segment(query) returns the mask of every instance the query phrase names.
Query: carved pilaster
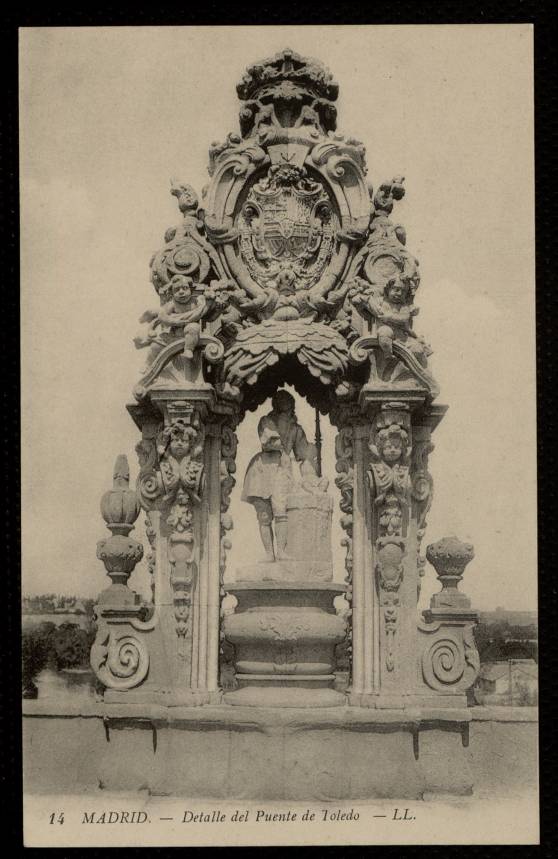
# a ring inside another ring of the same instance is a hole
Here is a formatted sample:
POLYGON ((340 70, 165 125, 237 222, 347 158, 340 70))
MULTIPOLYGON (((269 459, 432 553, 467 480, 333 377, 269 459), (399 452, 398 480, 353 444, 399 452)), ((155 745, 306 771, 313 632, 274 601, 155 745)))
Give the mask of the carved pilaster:
POLYGON ((203 703, 207 682, 208 636, 208 617, 219 598, 212 595, 209 550, 207 545, 208 501, 210 490, 205 484, 213 480, 212 428, 208 421, 208 404, 213 394, 194 390, 190 399, 184 391, 181 398, 164 395, 156 399, 159 420, 153 410, 153 417, 142 422, 142 439, 137 448, 141 466, 137 484, 138 497, 150 521, 151 564, 155 577, 154 601, 160 621, 161 646, 167 655, 169 681, 173 699, 178 703, 203 703))
POLYGON ((383 403, 374 425, 370 440, 371 463, 368 474, 371 496, 372 531, 376 558, 375 570, 384 630, 383 655, 383 664, 387 672, 393 672, 396 665, 396 649, 400 607, 399 591, 404 575, 403 559, 407 550, 411 494, 411 484, 409 463, 411 452, 411 430, 409 408, 405 403, 383 403))
POLYGON ((187 659, 187 638, 190 633, 192 592, 196 585, 198 571, 195 512, 201 501, 205 480, 203 458, 204 432, 199 413, 192 404, 180 403, 171 403, 168 407, 166 424, 157 435, 155 442, 156 467, 151 468, 149 475, 140 474, 140 486, 145 486, 146 478, 150 486, 155 480, 158 491, 148 502, 150 507, 157 506, 162 513, 164 533, 167 539, 167 553, 177 635, 179 640, 178 652, 181 659, 187 659))

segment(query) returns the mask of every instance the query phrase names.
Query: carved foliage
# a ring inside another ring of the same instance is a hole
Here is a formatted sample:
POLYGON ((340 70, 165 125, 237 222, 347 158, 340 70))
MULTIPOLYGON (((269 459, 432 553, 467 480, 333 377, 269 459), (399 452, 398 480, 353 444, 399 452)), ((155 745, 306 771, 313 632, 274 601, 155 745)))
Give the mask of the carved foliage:
POLYGON ((231 493, 236 483, 235 475, 236 469, 236 453, 238 440, 234 430, 234 422, 231 420, 223 425, 221 435, 220 481, 221 485, 221 523, 220 568, 221 596, 226 595, 222 585, 226 566, 227 551, 231 548, 231 543, 227 536, 228 532, 233 528, 233 521, 228 511, 231 493))
POLYGON ((155 573, 157 558, 156 535, 156 531, 152 524, 149 514, 147 514, 145 520, 145 527, 146 533, 150 546, 150 551, 146 557, 150 581, 150 585, 152 596, 152 600, 154 603, 155 595, 155 573))
POLYGON ((353 429, 350 425, 342 428, 337 436, 335 441, 336 463, 336 470, 338 474, 334 482, 341 492, 340 507, 342 513, 341 520, 341 525, 346 534, 342 544, 346 547, 345 569, 347 573, 345 581, 350 584, 352 580, 353 562, 352 545, 353 523, 354 468, 353 429))
POLYGON ((324 384, 340 383, 348 363, 346 342, 335 330, 328 326, 314 323, 309 319, 301 319, 288 322, 269 320, 259 325, 240 330, 227 352, 224 363, 224 378, 232 390, 238 392, 243 384, 255 385, 264 370, 277 364, 281 357, 295 354, 300 363, 307 367, 311 375, 317 378, 324 384))
POLYGON ((352 610, 353 545, 353 508, 354 486, 354 463, 353 428, 350 424, 341 428, 335 440, 336 468, 337 476, 334 481, 340 492, 341 526, 345 533, 341 543, 345 548, 345 564, 347 589, 345 597, 343 610, 337 611, 346 623, 349 661, 352 651, 352 626, 351 622, 352 610))
MULTIPOLYGON (((425 557, 420 554, 421 543, 425 533, 427 524, 426 518, 432 504, 433 490, 433 481, 428 469, 428 458, 434 447, 430 440, 430 431, 426 429, 417 429, 414 434, 413 444, 411 473, 413 506, 417 529, 417 565, 420 579, 425 575, 425 557)), ((420 596, 420 580, 418 586, 418 596, 420 596)))
POLYGON ((394 652, 394 645, 398 624, 400 603, 398 592, 403 576, 403 559, 405 552, 405 540, 396 540, 392 537, 380 537, 376 543, 377 555, 376 570, 378 587, 381 595, 380 600, 383 612, 386 641, 385 666, 388 671, 393 671, 395 663, 394 652))
POLYGON ((143 440, 138 446, 141 467, 138 479, 138 495, 143 506, 147 511, 158 509, 162 511, 168 536, 168 554, 170 565, 177 634, 184 641, 189 630, 191 595, 196 583, 197 572, 194 512, 200 502, 205 482, 203 459, 204 428, 198 411, 190 404, 177 404, 169 409, 169 421, 154 439, 143 440))

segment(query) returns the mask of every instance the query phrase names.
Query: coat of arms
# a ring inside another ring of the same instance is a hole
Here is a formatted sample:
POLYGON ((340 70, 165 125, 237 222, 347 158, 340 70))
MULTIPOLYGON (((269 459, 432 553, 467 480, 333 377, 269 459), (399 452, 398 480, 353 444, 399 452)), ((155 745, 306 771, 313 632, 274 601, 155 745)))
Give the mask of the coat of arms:
POLYGON ((240 253, 254 280, 262 286, 273 288, 283 295, 309 289, 319 278, 331 258, 337 225, 337 219, 330 199, 323 185, 308 176, 305 168, 286 164, 272 166, 266 176, 253 185, 242 208, 239 221, 240 235, 240 253))

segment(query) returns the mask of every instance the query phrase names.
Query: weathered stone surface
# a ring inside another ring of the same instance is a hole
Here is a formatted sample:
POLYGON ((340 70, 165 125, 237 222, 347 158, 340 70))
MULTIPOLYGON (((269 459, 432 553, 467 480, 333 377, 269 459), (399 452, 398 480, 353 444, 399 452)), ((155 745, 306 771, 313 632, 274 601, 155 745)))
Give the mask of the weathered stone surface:
POLYGON ((532 708, 503 708, 507 713, 494 713, 488 707, 456 712, 445 719, 434 711, 399 713, 349 707, 318 711, 258 709, 227 706, 183 709, 131 705, 93 706, 63 713, 52 702, 35 701, 24 704, 24 783, 28 793, 55 793, 106 790, 148 790, 155 794, 200 798, 322 800, 392 798, 432 799, 443 795, 466 796, 473 782, 474 795, 524 795, 537 790, 537 717, 532 708))

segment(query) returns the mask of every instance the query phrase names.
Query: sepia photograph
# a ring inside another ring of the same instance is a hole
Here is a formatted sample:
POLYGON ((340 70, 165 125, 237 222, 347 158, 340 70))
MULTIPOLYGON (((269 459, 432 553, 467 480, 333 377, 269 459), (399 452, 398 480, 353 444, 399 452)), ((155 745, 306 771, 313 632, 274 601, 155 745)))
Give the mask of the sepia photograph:
POLYGON ((497 844, 539 844, 537 528, 533 68, 532 24, 423 25, 22 27, 19 32, 22 443, 22 703, 24 842, 26 847, 497 844))

